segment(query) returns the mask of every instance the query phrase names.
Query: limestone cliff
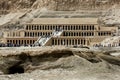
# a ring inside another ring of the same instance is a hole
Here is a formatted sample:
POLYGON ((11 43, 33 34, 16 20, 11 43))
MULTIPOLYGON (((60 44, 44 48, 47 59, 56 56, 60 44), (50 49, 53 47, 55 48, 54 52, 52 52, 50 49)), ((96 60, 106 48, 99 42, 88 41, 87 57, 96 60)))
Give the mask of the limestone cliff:
MULTIPOLYGON (((34 18, 43 17, 50 17, 48 16, 55 17, 66 17, 67 14, 67 16, 68 17, 80 17, 82 16, 89 17, 89 15, 96 17, 100 16, 99 12, 100 14, 101 12, 99 11, 104 11, 109 9, 110 8, 114 5, 118 5, 118 8, 120 4, 119 3, 120 1, 118 0, 0 0, 0 14, 6 14, 8 15, 0 16, 0 26, 5 27, 3 26, 9 25, 13 24, 24 22, 27 22, 34 18), (49 11, 59 11, 57 13, 51 12, 49 11), (73 11, 71 14, 71 12, 67 13, 66 11, 73 11), (59 12, 60 11, 65 11, 65 13, 61 12, 59 12), (69 15, 70 13, 70 16, 68 16, 69 15), (12 13, 9 13, 10 12, 12 13), (10 14, 7 14, 8 13, 10 14)), ((108 19, 104 21, 104 17, 108 15, 103 15, 102 19, 101 17, 100 19, 100 23, 105 24, 108 22, 108 19)), ((110 14, 109 10, 106 14, 110 14)), ((111 11, 114 12, 114 11, 115 10, 111 11)), ((114 21, 116 22, 115 19, 114 21)), ((9 27, 11 27, 10 25, 9 27)), ((119 16, 119 13, 118 14, 119 16)))
POLYGON ((89 10, 94 9, 100 10, 101 9, 106 9, 110 7, 115 4, 119 4, 120 1, 118 0, 0 0, 0 10, 2 11, 6 10, 11 11, 23 9, 28 9, 33 8, 37 9, 35 8, 47 8, 49 10, 55 10, 59 11, 61 10, 63 11, 68 10, 66 11, 73 10, 79 10, 83 9, 87 10, 85 9, 89 10))
POLYGON ((118 5, 116 5, 114 6, 103 14, 102 15, 99 19, 99 23, 107 26, 119 26, 120 24, 120 9, 118 5))

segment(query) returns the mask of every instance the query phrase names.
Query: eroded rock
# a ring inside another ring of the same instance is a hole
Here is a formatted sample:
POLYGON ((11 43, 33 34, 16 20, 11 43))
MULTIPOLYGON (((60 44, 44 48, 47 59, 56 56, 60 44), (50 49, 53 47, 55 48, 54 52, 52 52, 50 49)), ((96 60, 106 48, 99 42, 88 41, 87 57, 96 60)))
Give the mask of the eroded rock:
POLYGON ((14 53, 10 53, 6 55, 2 55, 1 53, 0 60, 0 69, 2 73, 3 74, 7 74, 26 73, 31 72, 35 70, 44 70, 59 69, 67 69, 65 70, 72 69, 80 68, 82 69, 87 68, 94 69, 94 67, 92 68, 92 66, 97 65, 95 66, 102 65, 100 66, 104 65, 108 66, 105 68, 113 69, 111 68, 113 67, 108 64, 116 65, 120 66, 120 59, 116 57, 114 57, 108 54, 105 54, 105 52, 97 52, 88 50, 84 51, 77 49, 79 50, 75 50, 68 48, 64 48, 60 49, 55 48, 51 49, 43 49, 32 51, 22 51, 14 53), (105 62, 107 63, 104 63, 105 62), (102 63, 104 64, 101 64, 102 63))

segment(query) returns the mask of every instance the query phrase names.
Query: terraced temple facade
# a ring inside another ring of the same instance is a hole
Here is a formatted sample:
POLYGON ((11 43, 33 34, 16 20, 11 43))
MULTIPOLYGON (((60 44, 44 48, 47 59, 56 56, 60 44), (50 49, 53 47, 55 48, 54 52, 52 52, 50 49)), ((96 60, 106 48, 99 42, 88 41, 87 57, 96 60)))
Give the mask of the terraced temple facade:
POLYGON ((99 26, 97 22, 97 18, 36 18, 30 23, 24 24, 24 28, 23 30, 11 31, 7 31, 4 33, 5 43, 22 46, 25 45, 33 45, 45 46, 62 45, 72 46, 77 45, 84 45, 91 46, 95 44, 99 44, 101 42, 105 39, 110 37, 114 35, 115 32, 116 34, 118 30, 117 27, 105 27, 99 26))

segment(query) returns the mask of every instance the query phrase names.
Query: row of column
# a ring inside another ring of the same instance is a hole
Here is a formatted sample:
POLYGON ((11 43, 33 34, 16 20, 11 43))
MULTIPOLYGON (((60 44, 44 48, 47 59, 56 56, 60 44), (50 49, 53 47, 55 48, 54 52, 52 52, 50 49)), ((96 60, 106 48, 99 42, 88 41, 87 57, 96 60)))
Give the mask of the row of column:
POLYGON ((98 32, 98 35, 101 36, 111 36, 111 32, 98 32))
POLYGON ((94 30, 95 29, 94 25, 26 25, 26 30, 53 30, 58 28, 62 28, 64 30, 94 30))
POLYGON ((52 41, 52 45, 89 45, 89 44, 88 40, 84 39, 53 39, 52 41))
POLYGON ((76 26, 62 26, 62 29, 65 30, 94 30, 94 28, 95 30, 94 25, 93 26, 89 25, 85 25, 79 26, 80 25, 76 26))
MULTIPOLYGON (((65 32, 64 31, 63 36, 94 36, 94 32, 65 32)), ((45 35, 51 35, 53 33, 51 32, 25 32, 25 37, 37 37, 45 35)))
POLYGON ((48 36, 46 35, 51 35, 53 33, 51 32, 25 32, 25 37, 37 37, 45 35, 48 36))
POLYGON ((10 37, 20 37, 20 32, 11 32, 7 33, 7 36, 10 37))
POLYGON ((8 43, 19 45, 24 45, 35 44, 33 43, 37 40, 7 40, 7 44, 8 43))
POLYGON ((65 32, 64 31, 63 36, 94 36, 94 32, 65 32))

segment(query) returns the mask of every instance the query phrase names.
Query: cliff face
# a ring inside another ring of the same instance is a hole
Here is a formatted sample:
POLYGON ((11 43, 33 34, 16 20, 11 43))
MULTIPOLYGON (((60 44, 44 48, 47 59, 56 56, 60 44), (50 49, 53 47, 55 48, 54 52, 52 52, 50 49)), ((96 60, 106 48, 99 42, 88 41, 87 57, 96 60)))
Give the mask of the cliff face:
POLYGON ((0 0, 0 10, 12 10, 17 9, 30 8, 36 0, 0 0))
POLYGON ((22 9, 35 8, 35 9, 38 8, 47 8, 49 10, 53 10, 57 11, 56 10, 58 11, 63 10, 61 11, 68 10, 66 11, 73 10, 77 10, 86 9, 84 10, 88 9, 86 10, 93 9, 104 9, 108 8, 114 4, 119 4, 120 1, 118 0, 0 0, 0 10, 10 10, 10 11, 22 9))
POLYGON ((120 24, 120 10, 119 6, 115 5, 117 6, 114 6, 105 13, 103 14, 102 15, 99 19, 99 23, 103 25, 110 26, 117 26, 115 25, 119 26, 120 24))
MULTIPOLYGON (((101 11, 103 10, 107 10, 113 6, 114 5, 118 5, 118 7, 120 6, 119 1, 120 3, 120 0, 0 0, 0 15, 3 14, 7 14, 8 15, 0 16, 0 26, 5 24, 11 23, 12 22, 13 24, 17 22, 18 23, 25 22, 25 23, 34 18, 51 16, 54 17, 58 16, 59 17, 66 17, 67 14, 67 17, 70 13, 70 17, 79 17, 78 16, 79 13, 79 16, 83 16, 88 17, 89 15, 93 15, 95 17, 99 15, 96 15, 100 13, 99 17, 101 15, 101 11), (72 12, 67 13, 59 12, 60 11, 74 11, 71 13, 72 12), (57 11, 60 13, 55 13, 51 11, 57 11), (12 13, 8 14, 7 13, 11 12, 12 13), (72 16, 71 15, 72 13, 72 16)), ((109 11, 102 16, 99 21, 101 24, 105 24, 107 23, 114 24, 109 21, 108 23, 108 19, 106 14, 112 14, 111 12, 114 12, 114 10, 110 12, 109 13, 109 11), (105 19, 107 20, 104 20, 105 19)), ((118 15, 119 17, 119 12, 118 15)), ((114 13, 113 16, 114 18, 114 13)), ((115 19, 114 21, 116 22, 115 19)), ((3 27, 5 26, 1 26, 3 27)))

